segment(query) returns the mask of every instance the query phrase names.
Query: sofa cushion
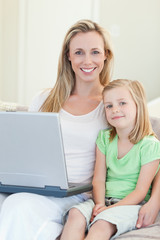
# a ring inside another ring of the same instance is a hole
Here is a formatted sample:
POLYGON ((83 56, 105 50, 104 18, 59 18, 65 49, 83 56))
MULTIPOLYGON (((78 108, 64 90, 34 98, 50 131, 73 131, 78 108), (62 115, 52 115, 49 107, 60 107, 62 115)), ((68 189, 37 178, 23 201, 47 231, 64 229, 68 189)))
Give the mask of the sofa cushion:
POLYGON ((153 130, 156 134, 159 140, 160 140, 160 118, 156 117, 150 117, 150 119, 152 126, 153 130))
POLYGON ((21 105, 16 103, 4 102, 0 101, 0 111, 28 111, 28 106, 24 105, 21 105))

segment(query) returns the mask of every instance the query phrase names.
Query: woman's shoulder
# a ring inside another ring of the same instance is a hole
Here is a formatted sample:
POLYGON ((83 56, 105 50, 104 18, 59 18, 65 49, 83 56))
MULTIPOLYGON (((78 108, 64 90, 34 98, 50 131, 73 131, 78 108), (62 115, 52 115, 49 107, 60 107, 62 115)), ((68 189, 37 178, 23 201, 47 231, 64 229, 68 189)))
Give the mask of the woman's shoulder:
POLYGON ((49 89, 44 89, 38 92, 33 98, 29 107, 29 111, 34 112, 40 111, 39 110, 40 108, 43 104, 49 95, 49 94, 51 90, 52 89, 47 88, 49 89))

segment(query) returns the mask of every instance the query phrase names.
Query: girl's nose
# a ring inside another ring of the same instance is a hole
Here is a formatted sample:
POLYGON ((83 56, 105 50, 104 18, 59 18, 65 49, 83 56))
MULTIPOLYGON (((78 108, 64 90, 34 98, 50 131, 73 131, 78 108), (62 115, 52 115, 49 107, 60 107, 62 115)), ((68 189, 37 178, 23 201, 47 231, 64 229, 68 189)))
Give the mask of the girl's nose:
POLYGON ((116 106, 112 108, 113 112, 115 113, 119 112, 119 110, 118 106, 116 106))

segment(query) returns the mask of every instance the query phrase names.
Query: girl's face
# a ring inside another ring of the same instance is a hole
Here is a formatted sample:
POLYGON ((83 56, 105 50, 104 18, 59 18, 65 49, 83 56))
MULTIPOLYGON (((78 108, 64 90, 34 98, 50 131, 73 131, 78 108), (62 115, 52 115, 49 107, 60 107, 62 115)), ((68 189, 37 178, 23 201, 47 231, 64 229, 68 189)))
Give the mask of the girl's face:
POLYGON ((76 81, 83 81, 88 82, 95 81, 99 81, 99 75, 101 72, 104 66, 104 60, 106 59, 105 54, 104 47, 104 43, 102 38, 97 32, 93 31, 94 32, 80 33, 76 34, 71 40, 69 49, 69 53, 68 58, 71 62, 72 68, 75 74, 76 81))
POLYGON ((110 125, 114 126, 116 129, 116 130, 120 129, 124 129, 128 128, 129 131, 132 131, 133 127, 134 129, 136 119, 137 109, 136 105, 129 91, 126 87, 116 87, 105 92, 104 95, 104 102, 106 114, 107 121, 108 121, 110 125))

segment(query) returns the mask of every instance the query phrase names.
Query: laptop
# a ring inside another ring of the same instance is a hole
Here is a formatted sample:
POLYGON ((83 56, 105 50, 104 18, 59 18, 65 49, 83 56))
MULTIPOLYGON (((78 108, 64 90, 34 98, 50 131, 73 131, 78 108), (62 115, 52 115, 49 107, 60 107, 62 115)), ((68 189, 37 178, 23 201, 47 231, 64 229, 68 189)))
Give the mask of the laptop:
POLYGON ((28 112, 0 112, 0 192, 14 193, 19 192, 27 192, 58 197, 65 197, 89 191, 93 188, 91 183, 83 184, 85 183, 69 183, 68 180, 67 173, 61 129, 60 121, 58 113, 44 113, 40 112, 36 113, 28 112))

